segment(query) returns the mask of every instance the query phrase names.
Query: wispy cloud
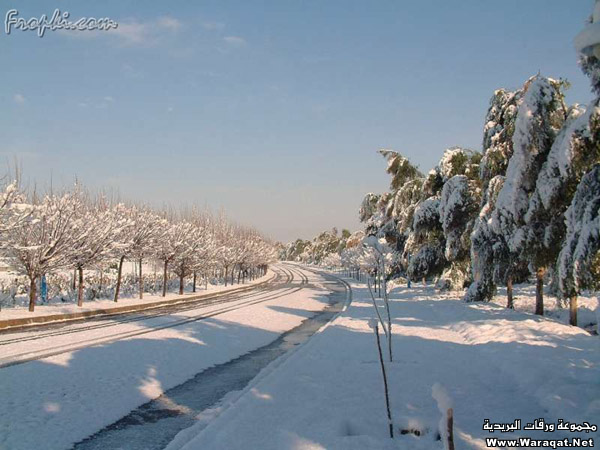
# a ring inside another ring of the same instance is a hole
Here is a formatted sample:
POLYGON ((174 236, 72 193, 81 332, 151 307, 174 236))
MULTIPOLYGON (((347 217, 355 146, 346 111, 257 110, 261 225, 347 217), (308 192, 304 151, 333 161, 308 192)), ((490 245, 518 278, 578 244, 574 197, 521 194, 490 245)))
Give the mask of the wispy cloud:
POLYGON ((172 35, 180 31, 183 27, 183 23, 179 20, 170 16, 162 16, 153 20, 145 21, 132 20, 118 21, 118 27, 104 31, 91 31, 77 32, 61 30, 61 34, 76 38, 110 38, 117 39, 121 44, 128 45, 153 45, 160 41, 160 39, 168 35, 172 35))
POLYGON ((26 101, 26 99, 22 94, 18 93, 15 93, 13 97, 14 102, 19 105, 23 105, 26 101))
POLYGON ((136 68, 130 64, 126 63, 121 66, 121 69, 124 75, 130 78, 138 78, 142 77, 142 73, 136 68))
POLYGON ((87 98, 83 101, 79 102, 77 105, 81 108, 87 108, 89 107, 101 109, 108 107, 116 101, 113 96, 104 96, 103 98, 99 99, 87 98))
POLYGON ((232 46, 239 47, 245 46, 247 43, 245 39, 241 37, 237 36, 225 36, 223 39, 226 43, 232 46))
POLYGON ((182 27, 182 23, 178 20, 172 17, 164 16, 153 21, 141 22, 136 21, 121 23, 120 22, 118 28, 107 31, 107 34, 116 36, 122 39, 125 43, 134 45, 145 44, 153 44, 158 40, 166 33, 177 33, 182 27))

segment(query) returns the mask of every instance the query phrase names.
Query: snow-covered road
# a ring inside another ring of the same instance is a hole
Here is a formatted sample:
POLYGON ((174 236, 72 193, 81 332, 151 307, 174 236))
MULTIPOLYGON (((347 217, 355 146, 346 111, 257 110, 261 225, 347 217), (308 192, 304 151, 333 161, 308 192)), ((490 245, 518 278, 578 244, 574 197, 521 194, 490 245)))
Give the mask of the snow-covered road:
POLYGON ((386 363, 395 433, 395 440, 389 439, 381 373, 374 336, 368 321, 376 316, 371 300, 363 284, 353 283, 351 306, 276 367, 269 367, 246 387, 243 393, 230 396, 214 408, 202 414, 208 418, 181 432, 165 450, 248 449, 274 450, 291 449, 322 450, 405 449, 440 450, 445 447, 437 438, 440 415, 431 389, 437 382, 444 386, 454 407, 454 434, 457 449, 487 449, 485 438, 513 439, 520 436, 538 439, 593 438, 597 447, 600 433, 523 431, 512 433, 490 433, 482 428, 485 418, 496 424, 507 424, 519 419, 524 425, 542 417, 548 423, 557 423, 559 418, 572 423, 600 424, 600 340, 579 328, 562 324, 554 320, 506 309, 493 304, 468 304, 459 300, 457 293, 441 293, 431 286, 414 285, 412 289, 400 288, 392 293, 394 363, 386 363))
POLYGON ((145 315, 133 315, 0 335, 0 449, 65 449, 118 420, 134 409, 209 368, 229 361, 272 342, 285 332, 300 325, 302 321, 327 307, 329 288, 321 276, 294 266, 281 265, 273 268, 279 276, 275 282, 252 291, 229 295, 214 302, 145 315))

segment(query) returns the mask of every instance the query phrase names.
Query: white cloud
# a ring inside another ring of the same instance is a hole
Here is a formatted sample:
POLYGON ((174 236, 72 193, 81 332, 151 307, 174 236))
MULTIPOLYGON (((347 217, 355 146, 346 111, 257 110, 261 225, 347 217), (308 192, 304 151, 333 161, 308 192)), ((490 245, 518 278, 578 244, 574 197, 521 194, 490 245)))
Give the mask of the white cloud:
POLYGON ((236 36, 227 36, 222 39, 228 44, 234 46, 240 47, 246 45, 246 40, 240 37, 236 36))
POLYGON ((26 98, 21 94, 20 93, 16 93, 15 95, 14 93, 13 99, 16 104, 21 105, 25 103, 26 102, 26 98))
POLYGON ((141 44, 148 41, 152 28, 149 23, 131 22, 127 23, 119 23, 118 28, 104 32, 109 36, 116 36, 122 39, 129 44, 141 44))
POLYGON ((115 99, 111 96, 105 96, 104 99, 104 101, 111 103, 115 101, 115 99))

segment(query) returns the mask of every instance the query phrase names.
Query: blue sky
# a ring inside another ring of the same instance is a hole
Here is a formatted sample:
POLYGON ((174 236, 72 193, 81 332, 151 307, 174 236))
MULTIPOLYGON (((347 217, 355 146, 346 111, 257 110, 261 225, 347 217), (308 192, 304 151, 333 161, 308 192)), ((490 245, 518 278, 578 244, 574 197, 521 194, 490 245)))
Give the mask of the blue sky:
POLYGON ((579 70, 571 41, 593 8, 591 0, 342 1, 307 0, 237 1, 70 1, 40 2, 11 0, 2 2, 1 17, 14 7, 23 18, 51 15, 55 8, 70 12, 71 17, 109 17, 120 24, 116 32, 49 32, 41 39, 33 32, 1 33, 0 156, 3 166, 18 158, 28 185, 68 184, 76 177, 92 188, 117 189, 124 198, 152 203, 195 204, 225 209, 230 216, 285 241, 298 237, 308 238, 330 227, 358 229, 357 210, 364 193, 386 191, 389 181, 378 148, 399 150, 426 171, 436 164, 445 148, 458 145, 480 150, 484 117, 492 92, 499 87, 516 88, 534 73, 571 80, 568 102, 587 103, 591 98, 588 81, 579 70))

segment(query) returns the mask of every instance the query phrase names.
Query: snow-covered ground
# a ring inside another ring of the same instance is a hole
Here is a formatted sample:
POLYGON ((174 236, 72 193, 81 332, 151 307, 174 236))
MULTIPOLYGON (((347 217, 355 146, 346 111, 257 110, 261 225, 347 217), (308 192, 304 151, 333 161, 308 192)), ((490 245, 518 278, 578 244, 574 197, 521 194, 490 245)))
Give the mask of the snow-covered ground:
POLYGON ((58 315, 101 310, 108 310, 125 306, 139 305, 141 304, 150 306, 154 303, 180 299, 184 300, 190 297, 201 295, 208 293, 214 293, 238 289, 242 287, 254 285, 265 281, 274 277, 273 271, 268 271, 266 275, 244 284, 237 284, 225 286, 221 284, 217 285, 208 284, 207 288, 199 285, 196 293, 186 292, 182 295, 173 292, 169 293, 165 296, 144 294, 143 299, 126 297, 127 298, 120 298, 118 302, 108 299, 86 300, 81 307, 74 303, 62 303, 38 304, 33 312, 29 312, 25 302, 22 307, 4 308, 0 311, 0 322, 6 320, 37 317, 58 315))
POLYGON ((230 394, 220 405, 200 415, 198 425, 181 432, 169 445, 168 450, 227 449, 408 449, 442 449, 444 444, 436 440, 440 415, 431 388, 439 382, 449 394, 454 410, 456 448, 486 449, 486 437, 552 439, 579 437, 600 440, 600 433, 521 431, 510 433, 483 431, 484 420, 505 424, 521 419, 523 426, 540 418, 555 424, 559 420, 600 425, 600 339, 579 328, 562 324, 555 320, 506 309, 494 304, 466 304, 450 293, 440 294, 431 287, 402 288, 394 291, 392 305, 395 361, 387 364, 391 404, 396 440, 389 440, 381 374, 373 333, 368 324, 375 312, 363 284, 353 283, 353 302, 347 310, 284 360, 272 363, 244 391, 230 394), (423 435, 401 434, 402 430, 419 430, 423 435))
MULTIPOLYGON (((583 328, 589 331, 598 331, 597 325, 600 321, 600 301, 596 295, 588 292, 578 296, 578 325, 583 328)), ((514 306, 515 310, 533 314, 535 311, 535 285, 531 284, 519 284, 514 286, 513 293, 514 306)), ((554 296, 544 293, 544 315, 565 324, 569 323, 569 315, 568 300, 565 305, 561 305, 559 300, 554 296)), ((493 303, 497 304, 501 306, 506 306, 507 300, 505 287, 499 287, 497 295, 493 299, 493 303)))
MULTIPOLYGON (((50 351, 65 345, 93 341, 88 347, 0 369, 0 450, 64 449, 114 422, 134 409, 209 367, 224 363, 273 341, 282 333, 299 325, 303 320, 326 307, 328 290, 320 276, 306 272, 308 283, 301 283, 299 268, 293 281, 232 303, 266 300, 260 303, 252 304, 199 321, 191 321, 173 328, 163 328, 169 323, 206 314, 224 306, 218 305, 132 322, 120 323, 112 327, 79 332, 75 334, 55 336, 39 341, 27 341, 0 346, 3 355, 45 347, 50 351), (95 339, 121 332, 135 332, 144 333, 111 342, 93 343, 95 339)), ((0 336, 1 337, 34 337, 36 331, 0 336)), ((73 323, 64 329, 81 326, 73 323)))

